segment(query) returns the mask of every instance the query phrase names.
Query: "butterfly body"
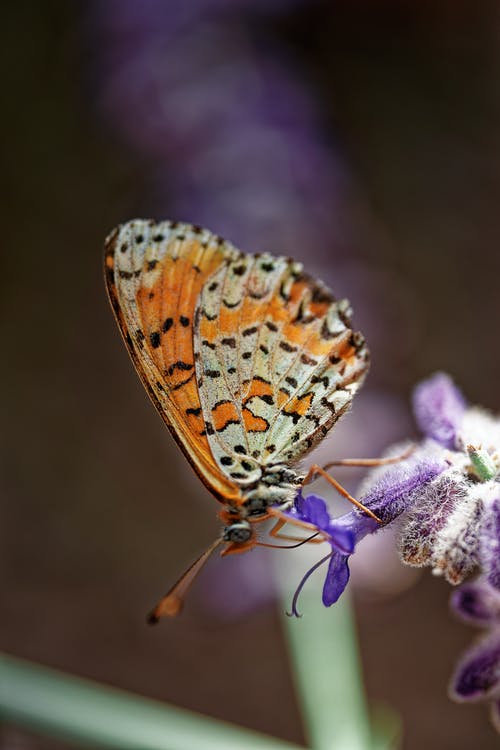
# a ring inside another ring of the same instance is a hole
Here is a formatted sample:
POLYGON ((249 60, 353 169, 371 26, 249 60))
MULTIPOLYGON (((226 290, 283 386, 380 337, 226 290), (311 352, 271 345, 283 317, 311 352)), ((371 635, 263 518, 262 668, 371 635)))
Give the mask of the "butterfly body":
POLYGON ((327 288, 304 273, 300 263, 267 254, 249 256, 207 230, 186 224, 135 220, 114 229, 105 243, 105 266, 108 291, 117 321, 137 370, 156 407, 197 474, 222 505, 223 539, 235 547, 248 547, 254 538, 253 523, 267 518, 269 507, 286 508, 292 503, 305 477, 296 464, 321 440, 349 406, 368 368, 368 353, 362 336, 351 329, 349 305, 346 300, 336 300, 327 288))

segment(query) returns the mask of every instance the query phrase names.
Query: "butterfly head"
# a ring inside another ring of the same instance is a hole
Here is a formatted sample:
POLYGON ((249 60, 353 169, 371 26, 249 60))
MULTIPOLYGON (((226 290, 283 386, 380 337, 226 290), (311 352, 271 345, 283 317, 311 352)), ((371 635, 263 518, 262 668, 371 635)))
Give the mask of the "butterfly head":
POLYGON ((268 514, 268 508, 273 505, 283 509, 291 505, 304 478, 288 467, 280 464, 264 468, 260 479, 242 491, 242 502, 236 506, 228 507, 220 514, 224 524, 223 537, 224 541, 247 546, 254 537, 252 522, 263 520, 268 514))
POLYGON ((237 544, 248 543, 254 534, 250 522, 245 519, 240 519, 224 527, 223 534, 223 541, 237 544))

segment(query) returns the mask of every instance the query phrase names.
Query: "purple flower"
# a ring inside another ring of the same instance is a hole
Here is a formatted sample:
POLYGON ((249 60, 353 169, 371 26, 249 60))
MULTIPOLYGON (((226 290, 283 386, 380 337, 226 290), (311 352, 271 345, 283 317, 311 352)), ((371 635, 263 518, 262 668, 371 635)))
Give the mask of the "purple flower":
POLYGON ((500 628, 496 628, 466 652, 459 664, 452 680, 451 692, 454 698, 459 701, 479 701, 500 698, 500 628))
POLYGON ((458 588, 453 592, 450 600, 452 609, 457 616, 465 622, 478 626, 490 626, 500 622, 500 592, 493 588, 484 580, 478 580, 473 582, 464 584, 458 588))
POLYGON ((417 421, 434 443, 447 465, 446 470, 434 481, 426 485, 418 500, 404 517, 399 540, 400 553, 403 561, 412 566, 430 566, 435 574, 444 576, 448 582, 454 585, 461 583, 478 567, 484 571, 492 585, 500 587, 500 493, 498 456, 500 449, 500 420, 480 409, 466 406, 464 398, 448 376, 438 373, 418 386, 415 391, 414 404, 417 421))
POLYGON ((446 448, 453 448, 456 442, 457 432, 462 422, 466 406, 465 401, 461 393, 454 385, 450 377, 443 373, 436 373, 435 375, 419 384, 415 389, 413 396, 413 408, 417 424, 424 435, 435 440, 446 448))
POLYGON ((305 497, 299 494, 292 509, 288 514, 291 519, 297 519, 314 527, 331 546, 331 552, 314 565, 305 575, 298 587, 292 602, 292 614, 298 617, 297 603, 299 595, 305 583, 313 572, 324 563, 329 562, 323 590, 322 601, 325 606, 330 606, 336 602, 344 591, 349 579, 349 557, 354 551, 356 544, 368 534, 375 532, 393 521, 415 502, 422 488, 442 472, 446 467, 445 462, 433 456, 433 446, 426 446, 422 449, 416 451, 410 460, 397 464, 383 474, 362 498, 361 502, 381 519, 381 524, 362 511, 356 509, 338 518, 332 519, 322 498, 312 495, 305 497))
POLYGON ((500 732, 499 712, 500 706, 500 592, 488 584, 486 580, 480 579, 457 589, 452 598, 452 607, 460 617, 471 624, 490 627, 485 635, 464 653, 458 663, 450 684, 450 697, 459 702, 490 702, 492 720, 495 727, 500 732))
MULTIPOLYGON (((304 576, 293 600, 292 613, 297 614, 297 598, 306 580, 319 565, 328 562, 329 566, 323 591, 323 602, 327 607, 339 599, 349 579, 348 561, 357 543, 366 535, 375 532, 399 518, 398 545, 403 562, 412 566, 431 566, 435 574, 444 576, 451 584, 459 584, 477 568, 483 571, 489 583, 500 590, 500 489, 498 465, 500 450, 500 420, 479 409, 466 406, 464 398, 448 376, 439 373, 416 387, 414 401, 416 417, 427 436, 408 458, 390 466, 381 466, 371 472, 360 491, 360 501, 380 519, 380 524, 365 513, 357 509, 339 518, 332 519, 323 500, 315 496, 304 497, 300 494, 288 516, 311 525, 330 545, 331 551, 304 576)), ((397 455, 402 452, 400 446, 391 448, 390 455, 397 455)))
POLYGON ((479 556, 488 581, 491 585, 500 590, 500 486, 498 486, 498 495, 490 504, 484 519, 481 531, 479 556))

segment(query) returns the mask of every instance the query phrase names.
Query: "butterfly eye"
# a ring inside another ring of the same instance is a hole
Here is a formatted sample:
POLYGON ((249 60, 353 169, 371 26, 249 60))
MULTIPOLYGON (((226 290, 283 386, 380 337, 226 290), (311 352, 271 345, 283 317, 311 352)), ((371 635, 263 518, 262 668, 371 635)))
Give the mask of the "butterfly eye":
POLYGON ((223 541, 240 543, 248 541, 252 534, 251 525, 245 521, 241 521, 232 524, 224 528, 223 541))

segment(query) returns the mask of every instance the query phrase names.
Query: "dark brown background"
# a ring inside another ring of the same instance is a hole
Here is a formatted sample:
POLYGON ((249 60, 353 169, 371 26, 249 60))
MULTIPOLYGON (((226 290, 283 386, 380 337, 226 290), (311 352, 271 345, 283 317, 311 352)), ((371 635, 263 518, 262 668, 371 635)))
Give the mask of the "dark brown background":
MULTIPOLYGON (((2 491, 6 532, 3 542, 6 593, 1 625, 3 648, 13 654, 300 742, 303 737, 277 612, 271 605, 230 620, 206 610, 197 587, 182 619, 148 630, 143 615, 161 590, 217 532, 213 504, 188 469, 147 400, 127 359, 108 306, 101 279, 101 248, 104 236, 117 222, 149 209, 144 164, 116 139, 96 113, 88 71, 93 52, 83 4, 52 2, 7 3, 2 7, 3 169, 3 391, 7 418, 2 451, 2 491), (232 661, 224 659, 228 642, 241 656, 236 679, 232 661)), ((498 341, 500 260, 500 16, 497 2, 311 3, 273 20, 273 34, 287 43, 322 104, 356 182, 365 209, 356 232, 368 260, 391 279, 401 279, 403 292, 394 291, 396 338, 389 325, 383 337, 376 333, 371 384, 406 400, 415 381, 438 368, 451 372, 471 400, 500 410, 498 341)), ((368 698, 386 702, 401 713, 405 728, 404 750, 441 750, 498 746, 484 707, 460 707, 449 702, 445 689, 455 659, 474 635, 448 615, 448 587, 426 574, 411 588, 383 604, 359 599, 358 618, 368 698)), ((48 748, 56 745, 8 728, 3 747, 48 748)), ((347 290, 362 313, 356 320, 369 337, 377 323, 364 311, 361 287, 347 290)))

